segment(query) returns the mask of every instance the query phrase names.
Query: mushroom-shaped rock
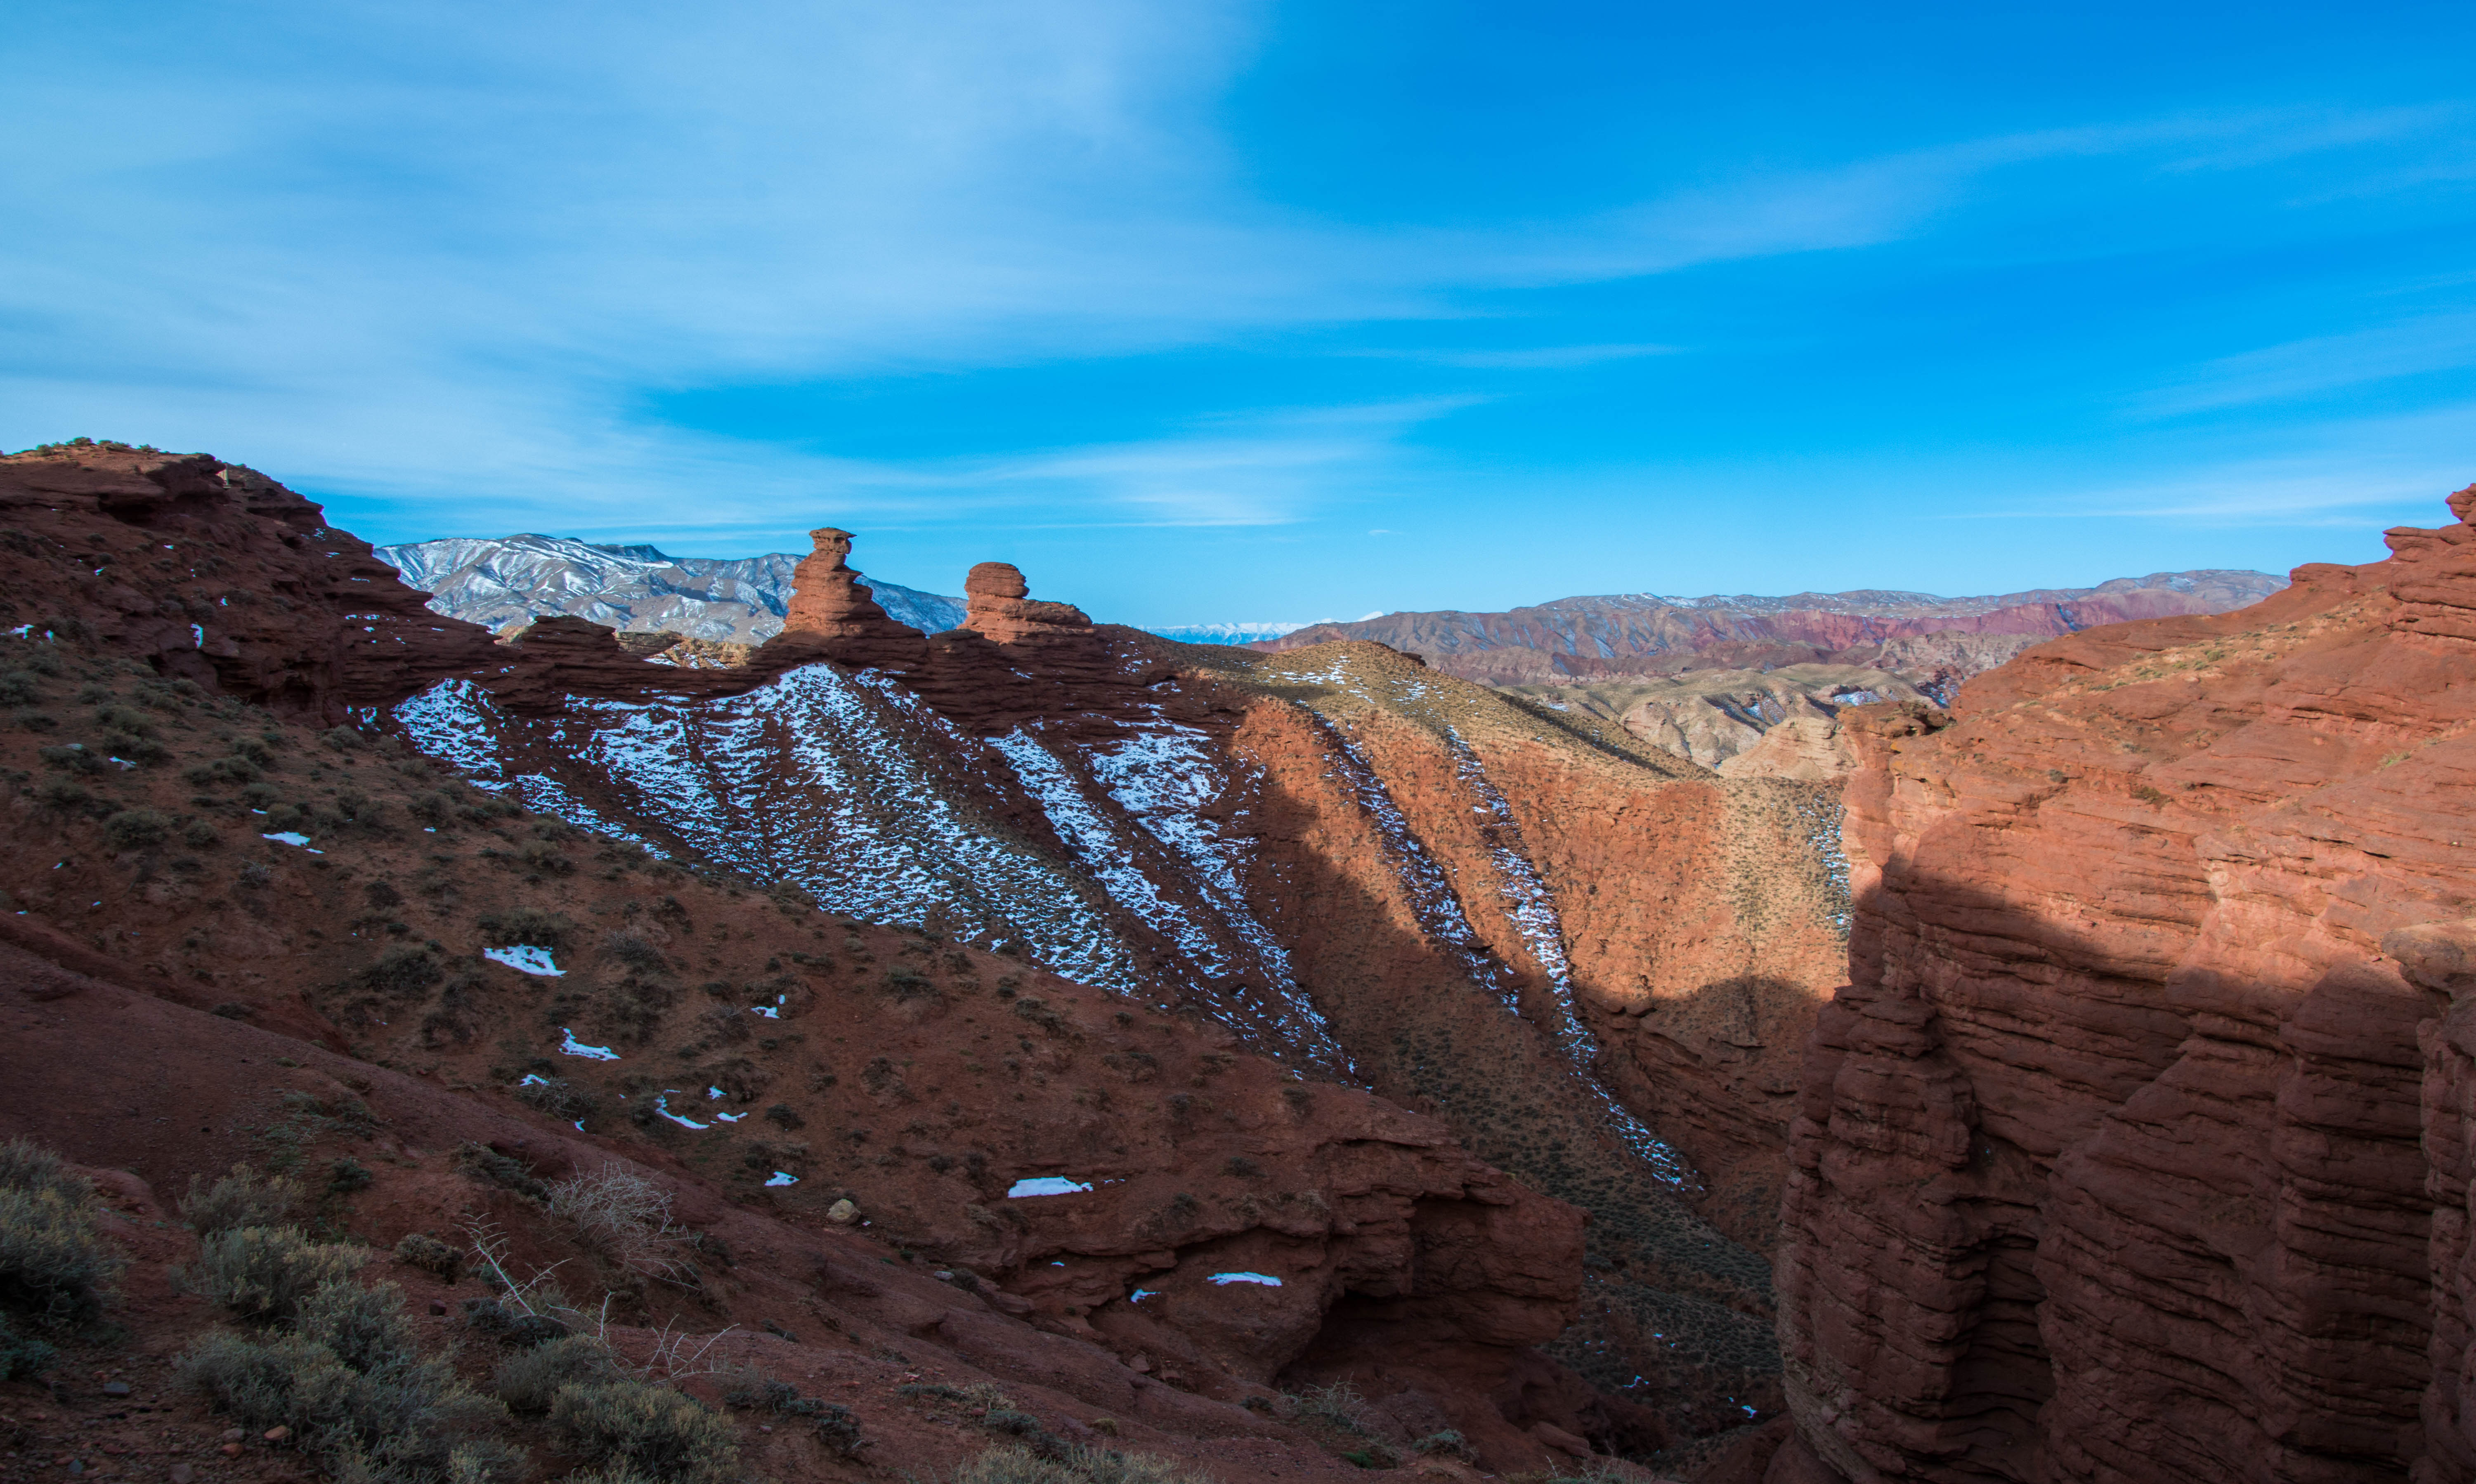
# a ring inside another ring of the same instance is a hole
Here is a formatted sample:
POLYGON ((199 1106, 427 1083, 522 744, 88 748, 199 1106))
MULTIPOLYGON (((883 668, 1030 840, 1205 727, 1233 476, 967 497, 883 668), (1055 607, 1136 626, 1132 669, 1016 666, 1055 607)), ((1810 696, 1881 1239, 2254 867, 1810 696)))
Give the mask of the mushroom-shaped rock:
POLYGON ((967 576, 966 594, 969 599, 984 598, 1022 599, 1028 596, 1028 584, 1019 569, 1010 563, 991 561, 976 564, 967 576))
POLYGON ((899 664, 915 660, 923 651, 926 638, 918 631, 889 618, 859 581, 860 574, 847 564, 854 538, 851 532, 829 527, 812 531, 813 552, 796 566, 782 633, 765 647, 769 650, 810 652, 854 665, 899 664))
POLYGON ((1006 562, 982 562, 971 569, 966 584, 968 610, 963 626, 999 644, 1014 644, 1053 635, 1088 633, 1092 627, 1090 618, 1072 605, 1028 599, 1028 585, 1019 569, 1006 562))

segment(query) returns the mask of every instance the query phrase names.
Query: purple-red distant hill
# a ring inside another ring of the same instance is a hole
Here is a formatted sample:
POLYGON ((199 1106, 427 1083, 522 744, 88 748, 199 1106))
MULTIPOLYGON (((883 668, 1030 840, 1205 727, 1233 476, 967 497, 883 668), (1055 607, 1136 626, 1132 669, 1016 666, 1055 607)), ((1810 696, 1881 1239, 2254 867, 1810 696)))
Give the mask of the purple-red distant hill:
POLYGON ((2221 612, 2248 606, 2288 585, 2285 579, 2257 571, 2203 570, 2113 580, 2093 587, 2039 589, 1999 595, 1952 598, 1911 592, 1873 590, 1769 596, 1667 597, 1646 594, 1573 597, 1502 612, 1400 612, 1357 622, 1318 624, 1250 647, 1275 654, 1338 639, 1368 639, 1422 655, 1432 667, 1472 680, 1499 685, 1567 684, 1624 677, 1662 677, 1707 669, 1770 669, 1795 664, 1857 665, 1949 684, 2002 662, 2033 642, 2127 620, 2221 612))

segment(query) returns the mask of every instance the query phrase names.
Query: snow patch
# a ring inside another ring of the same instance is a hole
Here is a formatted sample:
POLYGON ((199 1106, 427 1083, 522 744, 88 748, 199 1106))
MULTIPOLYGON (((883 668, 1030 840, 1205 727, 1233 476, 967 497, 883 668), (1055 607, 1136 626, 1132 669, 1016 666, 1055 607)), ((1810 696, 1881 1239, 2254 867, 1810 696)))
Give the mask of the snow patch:
POLYGON ((1060 1176, 1043 1176, 1019 1179, 1007 1190, 1008 1199, 1021 1199, 1088 1192, 1093 1188, 1092 1183, 1060 1176))
POLYGON ((1276 1288, 1283 1286, 1282 1278, 1275 1276, 1250 1272, 1232 1272, 1210 1274, 1207 1280, 1217 1286, 1225 1286, 1235 1283, 1252 1284, 1276 1288))
POLYGON ((620 1059, 619 1055, 608 1048, 588 1046, 577 1041, 569 1027, 562 1026, 563 1041, 559 1049, 565 1054, 598 1060, 615 1061, 620 1059))
POLYGON ((532 976, 541 977, 564 977, 565 971, 556 967, 551 948, 528 945, 515 945, 502 948, 484 949, 483 957, 532 976))

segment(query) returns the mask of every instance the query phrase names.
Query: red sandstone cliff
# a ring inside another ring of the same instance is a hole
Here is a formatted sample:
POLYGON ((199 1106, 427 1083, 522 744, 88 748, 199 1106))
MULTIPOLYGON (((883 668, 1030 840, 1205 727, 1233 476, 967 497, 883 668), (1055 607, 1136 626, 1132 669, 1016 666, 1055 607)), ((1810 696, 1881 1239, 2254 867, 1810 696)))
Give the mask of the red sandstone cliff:
POLYGON ((2476 1412, 2468 1408, 2470 1036, 2450 1003, 2469 983, 2447 928, 2406 931, 2476 914, 2467 830, 2476 791, 2476 529, 2391 532, 2392 558, 2364 567, 2305 566, 2288 591, 2241 612, 2127 624, 2053 641, 1969 683, 1953 716, 1919 706, 1861 708, 1845 720, 1865 765, 1846 794, 1856 911, 1847 987, 1822 1011, 1808 1051, 1780 1254, 1781 1335, 1799 1434, 1771 1477, 1822 1461, 1855 1480, 2466 1480, 2476 1469, 2476 1412))

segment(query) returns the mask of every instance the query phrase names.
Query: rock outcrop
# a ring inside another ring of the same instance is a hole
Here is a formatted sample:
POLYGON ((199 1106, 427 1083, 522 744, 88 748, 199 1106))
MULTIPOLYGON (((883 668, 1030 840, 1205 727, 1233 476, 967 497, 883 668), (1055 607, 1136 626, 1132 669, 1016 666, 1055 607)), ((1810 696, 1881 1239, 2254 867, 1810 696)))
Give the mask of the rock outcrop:
POLYGON ((814 549, 794 570, 794 589, 784 615, 782 631, 763 647, 778 660, 796 655, 829 658, 853 666, 898 665, 915 662, 927 652, 924 635, 888 618, 847 561, 854 538, 851 532, 824 527, 811 532, 814 549))
POLYGON ((968 610, 962 626, 1003 646, 1081 633, 1093 628, 1090 618, 1072 605, 1028 599, 1028 585, 1018 568, 1008 563, 987 560, 972 567, 966 581, 968 610))
POLYGON ((254 470, 203 456, 91 444, 59 445, 0 458, 0 515, 10 554, 63 580, 16 582, 0 595, 0 628, 86 637, 170 677, 206 684, 285 712, 340 721, 350 708, 393 704, 444 674, 504 662, 485 631, 433 614, 362 541, 325 524, 319 507, 254 470))
POLYGON ((1846 786, 1855 924, 1847 987, 1820 1013, 1808 1050, 1780 1255, 1781 1336, 1799 1435, 1771 1469, 1826 1465, 1851 1480, 2161 1481, 2468 1480, 2476 1456, 2467 1402, 2470 1035, 2451 1002, 2466 986, 2463 929, 2476 903, 2466 823, 2476 811, 2476 537, 2465 491, 2444 530, 2392 532, 2385 563, 2299 568, 2289 590, 2242 612, 2119 625, 2050 642, 1970 682, 1953 715, 1920 704, 1856 708, 1841 719, 1863 768, 1846 786))

